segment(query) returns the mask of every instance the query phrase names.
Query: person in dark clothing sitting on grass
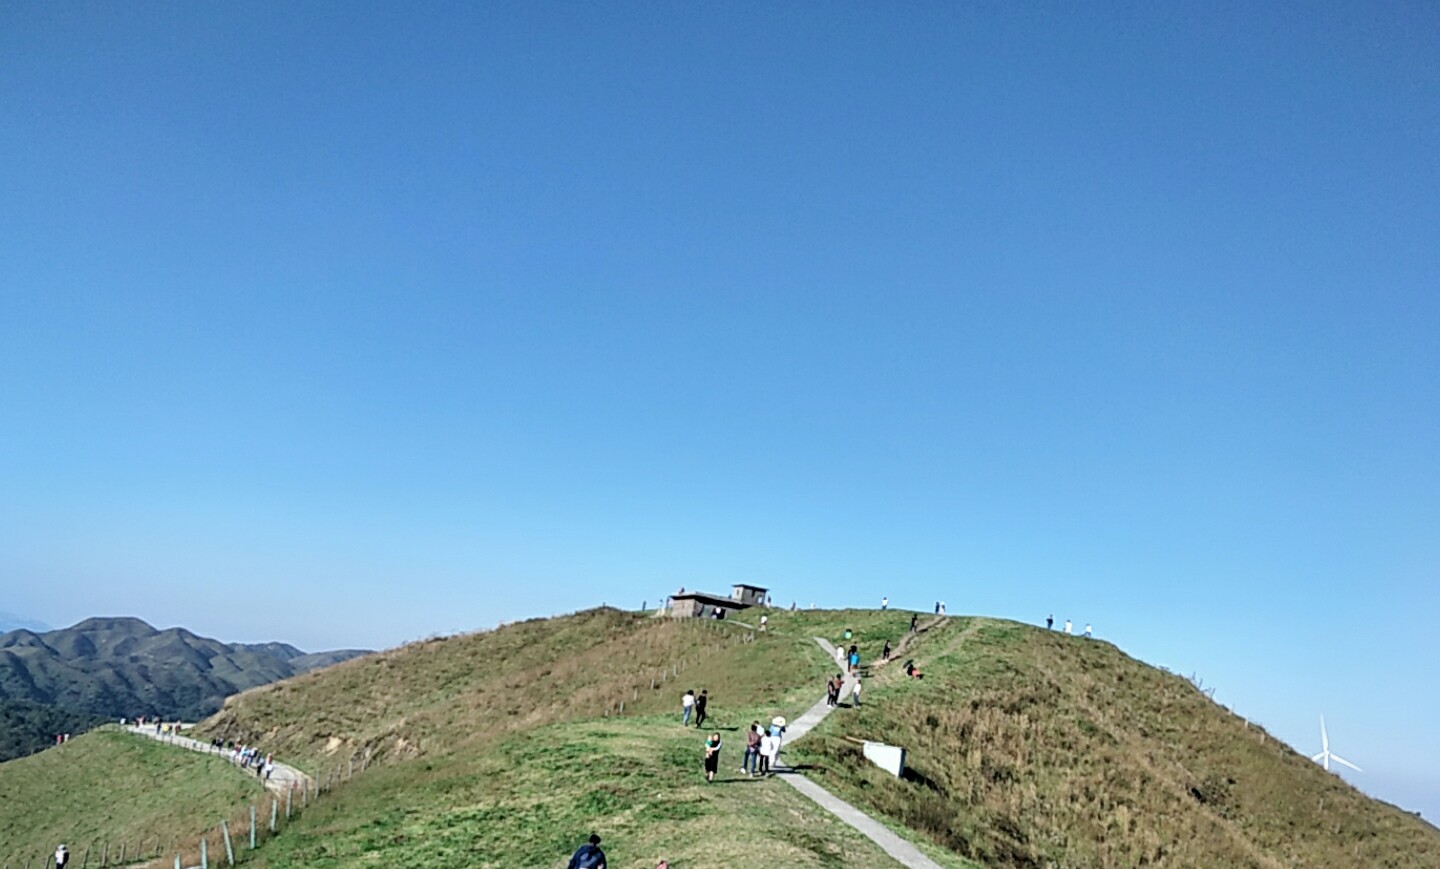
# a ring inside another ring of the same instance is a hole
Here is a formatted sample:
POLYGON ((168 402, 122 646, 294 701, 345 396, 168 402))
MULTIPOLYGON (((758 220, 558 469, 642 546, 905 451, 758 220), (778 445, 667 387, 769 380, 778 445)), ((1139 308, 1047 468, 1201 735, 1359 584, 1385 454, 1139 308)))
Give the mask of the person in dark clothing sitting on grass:
POLYGON ((605 854, 599 847, 600 837, 593 833, 587 843, 582 845, 573 855, 566 869, 607 869, 607 864, 605 854))

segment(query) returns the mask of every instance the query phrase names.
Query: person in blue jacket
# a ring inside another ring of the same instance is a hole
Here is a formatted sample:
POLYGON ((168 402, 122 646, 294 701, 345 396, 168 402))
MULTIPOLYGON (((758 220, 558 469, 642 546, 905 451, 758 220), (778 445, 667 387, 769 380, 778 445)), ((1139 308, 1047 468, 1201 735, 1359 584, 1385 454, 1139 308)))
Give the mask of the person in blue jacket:
POLYGON ((573 855, 566 869, 608 869, 605 855, 599 846, 601 840, 598 835, 592 833, 587 843, 582 845, 573 855))

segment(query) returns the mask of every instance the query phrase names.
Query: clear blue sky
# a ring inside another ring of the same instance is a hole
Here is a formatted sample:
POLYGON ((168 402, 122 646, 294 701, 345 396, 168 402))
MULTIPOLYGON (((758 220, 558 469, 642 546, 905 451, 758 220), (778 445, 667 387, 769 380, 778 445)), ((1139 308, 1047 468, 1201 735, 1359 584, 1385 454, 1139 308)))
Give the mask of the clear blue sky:
POLYGON ((373 646, 599 604, 650 604, 677 586, 723 589, 737 579, 771 586, 783 604, 932 606, 1030 620, 1073 618, 1143 659, 1188 673, 1307 753, 1317 751, 1320 713, 1363 788, 1440 819, 1440 640, 1440 12, 1433 3, 1115 4, 1105 13, 1064 4, 813 5, 345 4, 3 4, 0 21, 0 608, 62 625, 92 614, 130 614, 228 639, 373 646))

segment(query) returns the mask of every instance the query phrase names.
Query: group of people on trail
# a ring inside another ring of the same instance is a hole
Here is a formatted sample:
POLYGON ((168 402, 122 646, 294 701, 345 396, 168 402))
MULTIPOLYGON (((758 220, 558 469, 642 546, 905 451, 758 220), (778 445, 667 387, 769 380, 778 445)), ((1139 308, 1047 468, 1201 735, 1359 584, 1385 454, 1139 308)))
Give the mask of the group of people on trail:
MULTIPOLYGON (((1086 638, 1093 638, 1092 624, 1087 623, 1084 628, 1082 636, 1086 638)), ((1064 623, 1063 634, 1070 635, 1073 633, 1072 628, 1072 623, 1070 619, 1066 619, 1064 623)), ((1053 630, 1054 624, 1054 619, 1053 614, 1047 616, 1046 621, 1047 630, 1053 630)))
POLYGON ((693 689, 687 689, 681 700, 682 710, 682 726, 688 726, 693 715, 697 729, 702 727, 707 717, 708 697, 708 689, 702 689, 699 695, 695 695, 693 689))
MULTIPOLYGON (((827 680, 827 705, 831 707, 837 707, 842 693, 844 689, 845 677, 844 673, 837 673, 827 680)), ((862 683, 859 673, 854 673, 854 680, 851 690, 851 701, 853 706, 859 706, 862 683)))
MULTIPOLYGON (((258 777, 266 781, 270 779, 275 767, 272 754, 262 755, 258 748, 230 743, 231 760, 243 769, 253 769, 258 777)), ((212 744, 218 745, 218 740, 213 740, 212 744)))

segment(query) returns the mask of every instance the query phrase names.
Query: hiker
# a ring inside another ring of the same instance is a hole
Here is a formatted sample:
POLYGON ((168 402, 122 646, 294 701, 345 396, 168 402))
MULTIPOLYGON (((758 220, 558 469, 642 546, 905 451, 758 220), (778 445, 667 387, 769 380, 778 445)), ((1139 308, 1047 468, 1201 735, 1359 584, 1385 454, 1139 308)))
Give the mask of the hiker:
POLYGON ((946 615, 946 605, 944 601, 941 601, 939 607, 939 615, 946 615))
POLYGON ((835 677, 829 677, 827 680, 826 704, 833 707, 835 705, 836 689, 835 677))
POLYGON ((55 869, 65 869, 69 861, 69 854, 67 846, 62 843, 57 848, 55 852, 54 859, 55 869))
POLYGON ((760 754, 760 775, 773 775, 773 767, 778 757, 779 747, 779 738, 769 733, 764 733, 761 738, 759 750, 760 754))
POLYGON ((937 600, 934 607, 934 611, 935 615, 939 615, 941 611, 941 603, 937 600))
POLYGON ((702 689, 701 693, 695 700, 696 726, 698 728, 702 727, 707 716, 708 693, 706 689, 702 689))
POLYGON ((858 647, 853 644, 850 648, 848 657, 850 672, 856 672, 858 669, 860 661, 860 657, 858 651, 858 647))
POLYGON ((917 633, 918 617, 918 613, 912 613, 909 629, 912 634, 917 633))
POLYGON ((881 607, 882 611, 887 610, 888 608, 888 596, 882 598, 881 607))
POLYGON ((764 632, 767 630, 768 620, 768 615, 762 615, 759 621, 759 631, 764 632))
POLYGON ((607 864, 605 854, 599 847, 601 840, 597 834, 591 834, 587 843, 580 846, 573 855, 566 869, 607 869, 607 864))
POLYGON ((786 719, 781 716, 776 716, 772 721, 769 734, 773 741, 773 749, 770 759, 772 764, 777 763, 783 746, 783 736, 786 726, 786 719))
POLYGON ((882 651, 882 659, 886 662, 888 662, 890 658, 892 649, 889 641, 887 640, 884 645, 882 651))
POLYGON ((692 714, 695 701, 695 697, 692 689, 687 689, 685 693, 682 697, 682 707, 683 713, 682 726, 688 726, 692 714))
POLYGON ((862 684, 859 676, 857 674, 852 690, 852 706, 857 707, 861 706, 860 699, 862 684))
POLYGON ((1072 634, 1072 624, 1070 619, 1066 619, 1064 626, 1064 632, 1067 636, 1072 634))
POLYGON ((722 741, 719 732, 712 732, 711 736, 705 741, 704 769, 707 782, 713 782, 718 766, 722 741))
POLYGON ((749 777, 755 775, 759 769, 759 750, 762 737, 759 720, 752 722, 746 737, 746 746, 742 762, 741 772, 749 777))
POLYGON ((846 664, 846 654, 843 647, 836 647, 835 652, 836 664, 843 669, 846 664))
POLYGON ((1047 630, 1053 630, 1053 622, 1054 624, 1053 614, 1047 615, 1046 624, 1047 630))
POLYGON ((1087 623, 1084 630, 1083 636, 1086 638, 1092 638, 1092 627, 1090 623, 1087 623))

